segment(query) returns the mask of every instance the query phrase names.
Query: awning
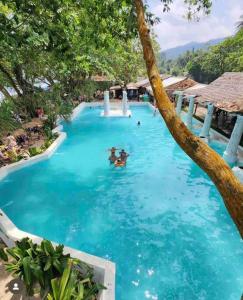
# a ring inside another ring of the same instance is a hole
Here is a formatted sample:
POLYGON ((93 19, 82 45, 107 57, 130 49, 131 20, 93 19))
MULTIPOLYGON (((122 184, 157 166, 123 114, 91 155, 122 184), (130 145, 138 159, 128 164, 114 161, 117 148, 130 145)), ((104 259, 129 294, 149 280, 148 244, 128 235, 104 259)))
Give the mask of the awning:
POLYGON ((123 88, 119 85, 114 86, 110 87, 110 90, 119 90, 123 88))

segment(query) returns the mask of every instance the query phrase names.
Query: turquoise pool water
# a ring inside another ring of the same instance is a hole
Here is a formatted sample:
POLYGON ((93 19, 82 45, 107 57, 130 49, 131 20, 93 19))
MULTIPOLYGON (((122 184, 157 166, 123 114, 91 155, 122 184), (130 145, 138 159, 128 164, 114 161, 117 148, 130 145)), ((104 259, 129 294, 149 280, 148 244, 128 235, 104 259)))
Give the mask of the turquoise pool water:
MULTIPOLYGON (((218 193, 211 181, 182 151, 174 142, 159 115, 155 117, 147 107, 132 107, 133 115, 131 119, 99 117, 100 108, 87 109, 71 124, 65 124, 64 129, 67 133, 68 137, 53 156, 48 160, 20 170, 12 174, 0 182, 0 206, 17 226, 21 229, 70 246, 114 261, 117 267, 116 288, 116 300, 162 299, 171 300, 186 299, 239 300, 243 289, 243 252, 242 243, 234 225, 228 214, 218 193), (108 164, 108 149, 112 146, 126 149, 130 154, 126 168, 116 169, 108 164), (142 121, 139 128, 136 124, 138 120, 142 121)), ((211 146, 221 153, 225 150, 223 145, 216 143, 211 146)), ((198 123, 195 123, 195 130, 198 131, 198 123)))

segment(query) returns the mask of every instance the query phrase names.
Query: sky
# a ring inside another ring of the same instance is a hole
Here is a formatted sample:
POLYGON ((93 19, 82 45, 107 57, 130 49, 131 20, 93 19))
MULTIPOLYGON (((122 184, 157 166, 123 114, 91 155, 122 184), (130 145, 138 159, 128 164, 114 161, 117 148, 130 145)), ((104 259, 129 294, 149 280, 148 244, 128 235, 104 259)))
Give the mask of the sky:
POLYGON ((186 12, 186 7, 183 0, 175 0, 171 8, 170 12, 163 13, 161 1, 157 0, 148 0, 151 12, 161 19, 160 23, 155 26, 154 30, 157 36, 158 41, 162 50, 164 50, 185 44, 193 41, 200 42, 205 42, 212 39, 230 36, 236 32, 236 24, 239 20, 241 15, 243 15, 243 0, 213 0, 213 7, 209 16, 202 16, 199 22, 195 21, 189 21, 184 17, 186 12))

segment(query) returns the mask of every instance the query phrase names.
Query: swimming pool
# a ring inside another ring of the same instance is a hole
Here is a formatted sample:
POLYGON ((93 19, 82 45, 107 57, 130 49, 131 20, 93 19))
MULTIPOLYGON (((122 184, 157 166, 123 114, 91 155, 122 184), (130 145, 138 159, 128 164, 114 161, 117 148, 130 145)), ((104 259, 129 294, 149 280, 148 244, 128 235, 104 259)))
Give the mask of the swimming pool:
MULTIPOLYGON (((14 172, 0 182, 0 206, 20 229, 116 262, 116 300, 165 299, 214 299, 230 300, 240 299, 243 288, 243 248, 239 235, 223 204, 222 200, 211 181, 174 142, 159 115, 155 117, 148 107, 132 107, 133 118, 99 118, 100 108, 86 109, 73 123, 63 125, 68 137, 50 159, 14 172), (108 163, 108 149, 112 146, 123 148, 130 154, 126 168, 116 169, 108 163), (142 122, 140 128, 136 125, 138 120, 142 122)), ((213 144, 219 152, 223 153, 223 145, 213 144)))

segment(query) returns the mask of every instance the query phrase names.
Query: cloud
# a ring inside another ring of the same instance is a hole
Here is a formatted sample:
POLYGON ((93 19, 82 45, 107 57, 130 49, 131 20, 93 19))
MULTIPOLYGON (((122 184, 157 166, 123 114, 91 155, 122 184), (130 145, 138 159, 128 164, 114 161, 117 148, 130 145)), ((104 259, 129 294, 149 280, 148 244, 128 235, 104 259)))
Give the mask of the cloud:
POLYGON ((183 0, 175 0, 171 7, 170 13, 163 13, 163 7, 161 3, 157 1, 155 5, 154 4, 150 6, 152 11, 156 16, 160 17, 161 21, 154 29, 162 50, 185 44, 192 41, 201 42, 205 42, 212 39, 224 37, 231 35, 235 32, 236 23, 241 15, 243 14, 243 4, 242 0, 230 0, 230 4, 228 0, 214 1, 212 12, 209 16, 199 16, 201 17, 199 22, 193 21, 189 21, 185 18, 186 12, 186 8, 183 0))

